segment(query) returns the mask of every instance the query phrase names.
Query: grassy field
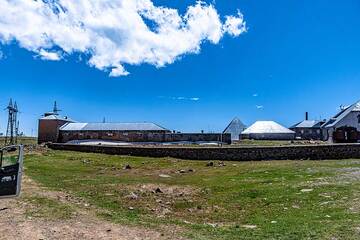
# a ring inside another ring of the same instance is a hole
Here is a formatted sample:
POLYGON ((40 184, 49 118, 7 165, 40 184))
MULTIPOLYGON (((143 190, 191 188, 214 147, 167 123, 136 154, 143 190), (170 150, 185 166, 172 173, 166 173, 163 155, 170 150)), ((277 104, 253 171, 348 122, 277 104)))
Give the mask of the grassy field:
MULTIPOLYGON (((43 185, 52 189, 68 192, 87 201, 95 210, 97 215, 112 222, 131 225, 139 225, 161 230, 164 225, 178 229, 179 235, 192 239, 359 239, 360 229, 360 160, 320 161, 227 162, 221 163, 214 161, 214 166, 206 166, 207 162, 188 161, 164 158, 158 159, 58 151, 50 151, 42 153, 27 155, 25 159, 26 174, 43 185), (128 163, 132 169, 123 169, 128 163)), ((61 213, 61 209, 55 214, 69 216, 68 209, 61 213)), ((38 199, 39 207, 44 200, 38 199)), ((46 207, 56 203, 45 203, 46 207)))
MULTIPOLYGON (((37 138, 33 137, 18 137, 18 141, 17 144, 30 145, 36 145, 37 143, 37 138)), ((5 144, 5 137, 0 137, 0 146, 4 146, 5 144)))

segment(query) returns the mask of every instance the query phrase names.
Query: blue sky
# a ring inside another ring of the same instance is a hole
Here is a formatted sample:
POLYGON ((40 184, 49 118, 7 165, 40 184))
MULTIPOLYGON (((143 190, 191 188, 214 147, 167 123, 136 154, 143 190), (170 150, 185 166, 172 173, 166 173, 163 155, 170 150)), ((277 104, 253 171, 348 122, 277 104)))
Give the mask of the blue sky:
MULTIPOLYGON (((355 0, 339 1, 303 1, 287 0, 281 1, 217 0, 215 7, 221 17, 236 13, 238 8, 244 16, 248 30, 239 36, 224 35, 217 45, 205 40, 198 54, 186 54, 172 64, 159 68, 149 64, 124 65, 130 75, 119 77, 109 77, 109 73, 90 66, 83 60, 79 60, 79 54, 68 55, 62 61, 47 61, 39 58, 32 52, 20 47, 15 41, 0 45, 0 50, 3 56, 0 62, 0 77, 3 89, 0 101, 0 106, 5 107, 10 97, 16 99, 20 108, 21 129, 28 134, 36 133, 38 118, 45 112, 51 110, 53 101, 57 100, 63 114, 79 121, 101 121, 103 117, 112 122, 127 122, 144 121, 155 122, 165 127, 185 132, 212 131, 222 131, 234 116, 238 116, 247 126, 258 120, 274 120, 289 126, 303 119, 305 111, 309 111, 312 119, 329 118, 341 104, 350 104, 360 99, 359 88, 360 69, 359 65, 360 47, 360 2, 355 0)), ((178 9, 180 13, 184 13, 189 5, 194 5, 195 1, 186 0, 174 1, 157 0, 154 4, 178 9)), ((0 113, 0 131, 4 131, 6 122, 6 111, 0 113)))

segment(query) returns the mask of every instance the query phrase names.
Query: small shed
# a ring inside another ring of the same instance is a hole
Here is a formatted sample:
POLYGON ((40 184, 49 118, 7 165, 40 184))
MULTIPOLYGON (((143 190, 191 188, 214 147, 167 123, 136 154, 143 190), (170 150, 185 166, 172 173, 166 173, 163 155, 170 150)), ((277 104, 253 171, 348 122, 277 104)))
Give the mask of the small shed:
POLYGON ((242 138, 246 139, 265 140, 291 140, 295 139, 295 132, 273 121, 257 121, 252 125, 244 131, 242 133, 242 138))
POLYGON ((223 132, 223 133, 227 133, 231 134, 231 141, 238 141, 240 140, 240 136, 241 134, 246 128, 245 124, 243 124, 243 123, 239 118, 235 117, 229 124, 225 129, 223 132))

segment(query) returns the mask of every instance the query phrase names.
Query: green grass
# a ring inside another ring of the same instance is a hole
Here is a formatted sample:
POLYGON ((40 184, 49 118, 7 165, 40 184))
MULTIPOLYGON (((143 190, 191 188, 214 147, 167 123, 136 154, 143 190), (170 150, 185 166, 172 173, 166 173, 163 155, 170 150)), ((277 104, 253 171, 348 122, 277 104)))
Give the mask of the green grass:
POLYGON ((23 198, 25 199, 23 200, 33 206, 27 209, 25 214, 27 217, 36 218, 45 218, 49 220, 59 220, 70 219, 74 211, 70 206, 49 198, 35 195, 23 198))
POLYGON ((216 161, 215 167, 206 167, 206 162, 178 160, 167 158, 158 159, 58 151, 50 151, 39 155, 28 155, 25 159, 26 173, 38 182, 52 189, 69 192, 84 199, 96 208, 98 215, 116 223, 153 227, 161 229, 161 225, 178 225, 182 230, 182 234, 193 239, 358 239, 360 223, 358 200, 360 196, 360 160, 314 161, 226 162, 226 167, 219 167, 216 161), (164 192, 157 194, 151 192, 158 186, 164 192), (194 172, 177 173, 181 169, 192 169, 194 172), (133 169, 127 171, 122 168, 129 163, 133 169), (129 198, 130 193, 134 193, 139 197, 135 199, 129 198), (159 177, 160 174, 170 175, 170 178, 159 177), (162 217, 165 208, 170 210, 162 217), (251 230, 247 225, 257 226, 251 230))

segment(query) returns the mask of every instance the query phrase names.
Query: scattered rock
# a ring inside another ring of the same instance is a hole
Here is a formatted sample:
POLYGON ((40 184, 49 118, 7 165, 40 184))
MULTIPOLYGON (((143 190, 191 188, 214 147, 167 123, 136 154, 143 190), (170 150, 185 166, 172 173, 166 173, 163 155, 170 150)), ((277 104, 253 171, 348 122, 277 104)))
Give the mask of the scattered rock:
POLYGON ((137 196, 134 192, 132 192, 126 197, 132 200, 137 200, 139 198, 138 194, 137 196))
POLYGON ((128 170, 132 169, 132 168, 128 163, 126 166, 125 164, 124 170, 128 170))
POLYGON ((227 165, 222 161, 221 160, 218 164, 219 167, 225 167, 227 165))
POLYGON ((171 176, 169 175, 164 174, 160 174, 159 177, 164 178, 171 178, 171 176))
POLYGON ((165 207, 162 211, 163 216, 164 215, 169 214, 172 212, 170 209, 166 208, 165 207))
POLYGON ((255 225, 242 225, 243 228, 252 229, 254 229, 258 227, 255 225))
POLYGON ((219 225, 218 224, 214 223, 207 223, 207 225, 211 226, 211 227, 215 228, 219 225))
POLYGON ((306 192, 310 192, 314 190, 312 189, 302 189, 301 192, 305 193, 306 192))
POLYGON ((276 224, 278 222, 276 221, 271 221, 272 224, 276 224))
POLYGON ((134 208, 132 207, 127 208, 130 210, 134 210, 134 208))
POLYGON ((182 169, 178 171, 180 172, 178 173, 183 173, 181 174, 186 173, 186 171, 182 169))
POLYGON ((188 172, 194 172, 194 170, 193 169, 189 169, 188 172))
POLYGON ((159 187, 155 189, 155 193, 163 193, 163 192, 159 187))
POLYGON ((85 159, 81 161, 85 164, 90 164, 92 162, 89 160, 85 159))
POLYGON ((214 166, 214 162, 211 161, 207 163, 206 166, 209 167, 213 167, 214 166))
POLYGON ((162 200, 161 199, 157 199, 156 202, 157 203, 162 203, 162 200))

